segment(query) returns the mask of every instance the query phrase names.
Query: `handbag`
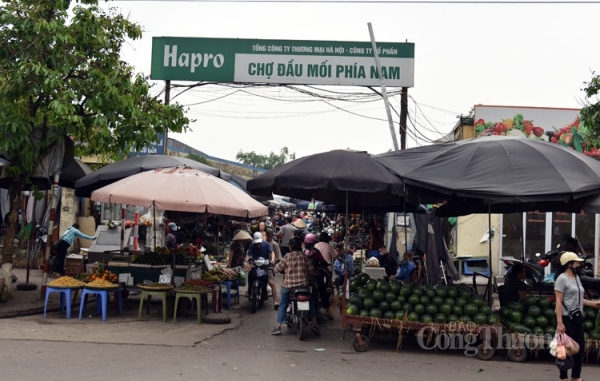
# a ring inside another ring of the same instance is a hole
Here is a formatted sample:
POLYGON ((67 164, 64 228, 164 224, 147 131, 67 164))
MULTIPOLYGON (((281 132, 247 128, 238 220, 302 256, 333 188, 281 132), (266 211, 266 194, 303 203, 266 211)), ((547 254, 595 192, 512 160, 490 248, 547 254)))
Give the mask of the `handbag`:
POLYGON ((69 227, 61 236, 58 240, 53 242, 52 245, 56 249, 59 243, 65 236, 71 229, 72 231, 72 227, 69 227))

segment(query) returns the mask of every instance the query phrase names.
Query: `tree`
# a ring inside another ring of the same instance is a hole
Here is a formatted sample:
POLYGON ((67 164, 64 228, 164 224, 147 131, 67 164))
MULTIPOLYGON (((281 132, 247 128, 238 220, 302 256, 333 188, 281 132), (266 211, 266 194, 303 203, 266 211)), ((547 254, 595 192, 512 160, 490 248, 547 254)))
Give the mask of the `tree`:
POLYGON ((593 78, 588 82, 584 82, 585 87, 582 89, 585 93, 587 98, 587 104, 580 110, 580 118, 581 118, 579 130, 585 138, 586 142, 593 147, 600 148, 600 102, 597 98, 600 91, 600 76, 592 72, 593 78), (595 98, 595 103, 588 101, 592 98, 595 98))
POLYGON ((253 151, 249 152, 245 152, 240 150, 237 154, 235 159, 245 164, 253 166, 270 170, 274 168, 283 164, 289 160, 294 160, 296 157, 295 153, 289 154, 289 151, 287 147, 283 147, 278 155, 271 151, 269 155, 264 155, 258 154, 253 151))
POLYGON ((11 249, 17 222, 20 193, 27 184, 28 179, 49 149, 68 136, 74 139, 78 153, 120 159, 133 149, 145 147, 158 140, 157 134, 168 131, 181 132, 187 128, 188 121, 180 105, 167 106, 149 94, 150 86, 146 78, 134 72, 134 68, 120 59, 120 50, 127 39, 141 39, 141 27, 112 10, 104 11, 98 7, 98 0, 79 0, 68 13, 72 1, 68 0, 5 0, 0 7, 0 137, 0 151, 13 165, 8 169, 13 181, 10 188, 11 208, 8 217, 2 263, 12 263, 11 249))
POLYGON ((188 155, 187 154, 187 158, 191 160, 197 161, 204 164, 209 165, 209 166, 212 165, 209 160, 205 157, 201 156, 197 154, 192 153, 188 155))

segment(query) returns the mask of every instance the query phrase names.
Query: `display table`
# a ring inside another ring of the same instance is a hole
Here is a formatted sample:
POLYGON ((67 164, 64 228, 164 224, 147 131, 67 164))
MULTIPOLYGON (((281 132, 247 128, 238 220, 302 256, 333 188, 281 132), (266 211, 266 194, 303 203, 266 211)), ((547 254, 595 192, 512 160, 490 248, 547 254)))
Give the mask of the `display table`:
POLYGON ((173 289, 173 287, 157 288, 146 288, 141 285, 137 285, 142 291, 140 298, 140 302, 138 314, 138 320, 141 319, 141 314, 143 309, 144 301, 148 300, 146 314, 149 314, 151 299, 153 296, 159 298, 162 302, 163 318, 163 322, 166 322, 167 312, 167 298, 173 289))
MULTIPOLYGON (((115 266, 107 265, 106 269, 116 274, 129 273, 134 280, 134 284, 143 282, 144 280, 148 280, 152 282, 158 282, 162 271, 165 267, 164 266, 158 267, 138 267, 134 265, 124 266, 115 266)), ((187 268, 176 268, 174 276, 184 277, 185 278, 187 274, 187 268)))
POLYGON ((185 298, 189 299, 192 304, 195 299, 197 308, 197 316, 198 324, 201 324, 201 311, 202 301, 205 300, 206 302, 206 314, 208 314, 208 302, 207 297, 208 293, 212 293, 213 307, 213 312, 218 313, 217 307, 219 302, 220 287, 217 286, 211 289, 207 289, 206 291, 187 291, 179 290, 175 289, 175 302, 173 318, 173 321, 175 324, 178 310, 179 298, 185 298))

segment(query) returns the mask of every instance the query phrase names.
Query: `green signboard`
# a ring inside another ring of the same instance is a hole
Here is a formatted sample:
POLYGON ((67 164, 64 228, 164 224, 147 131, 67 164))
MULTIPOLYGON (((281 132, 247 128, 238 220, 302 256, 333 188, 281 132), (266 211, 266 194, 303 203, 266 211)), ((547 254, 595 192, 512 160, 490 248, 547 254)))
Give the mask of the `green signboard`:
MULTIPOLYGON (((159 80, 202 81, 217 82, 330 85, 365 86, 379 86, 379 81, 371 42, 276 40, 166 37, 154 37, 152 47, 151 79, 159 80)), ((386 86, 395 87, 414 87, 414 43, 395 43, 379 42, 377 46, 386 86)))

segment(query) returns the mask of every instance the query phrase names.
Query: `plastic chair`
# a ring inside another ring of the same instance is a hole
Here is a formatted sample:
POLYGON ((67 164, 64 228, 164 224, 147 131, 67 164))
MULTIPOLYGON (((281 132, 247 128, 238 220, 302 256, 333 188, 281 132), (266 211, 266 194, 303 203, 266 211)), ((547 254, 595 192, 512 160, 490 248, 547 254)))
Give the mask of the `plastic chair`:
POLYGON ((237 304, 239 304, 239 280, 225 280, 227 281, 222 281, 222 285, 226 285, 226 289, 227 290, 222 293, 227 295, 227 310, 231 310, 232 288, 235 290, 235 294, 234 298, 237 300, 237 304))
POLYGON ((81 297, 80 307, 79 314, 79 319, 81 320, 85 310, 86 302, 87 295, 96 295, 96 314, 102 314, 102 320, 106 322, 107 314, 107 308, 109 296, 109 293, 114 292, 115 298, 117 298, 118 307, 120 316, 122 313, 122 302, 121 293, 112 291, 104 290, 98 290, 88 289, 84 288, 81 297))
POLYGON ((201 309, 202 301, 201 303, 202 294, 198 293, 197 294, 177 292, 175 298, 175 303, 174 310, 173 323, 175 323, 177 315, 179 299, 183 297, 189 299, 192 304, 194 300, 196 300, 197 310, 197 316, 198 324, 201 324, 201 309))
POLYGON ((44 318, 46 318, 47 305, 48 303, 50 293, 56 292, 60 293, 60 311, 64 311, 66 303, 66 311, 67 319, 71 319, 72 305, 72 297, 76 296, 78 289, 58 288, 51 287, 47 287, 45 295, 44 312, 44 318))
POLYGON ((138 314, 138 319, 140 321, 143 308, 144 302, 148 298, 147 311, 147 315, 149 312, 150 304, 152 296, 156 296, 162 300, 163 316, 163 322, 166 322, 167 310, 167 295, 168 291, 154 291, 142 290, 140 297, 140 302, 138 314))

